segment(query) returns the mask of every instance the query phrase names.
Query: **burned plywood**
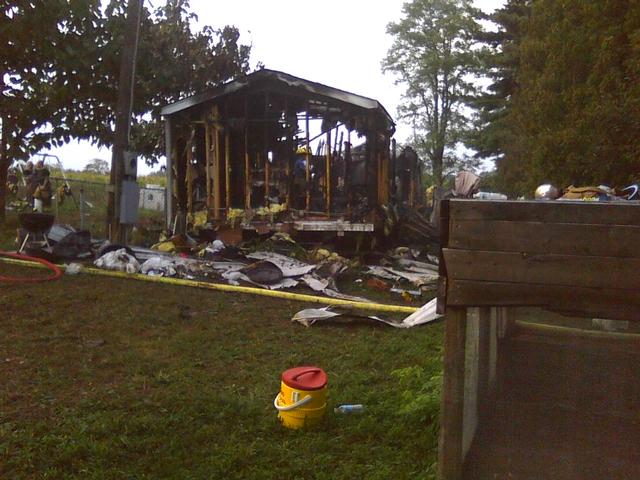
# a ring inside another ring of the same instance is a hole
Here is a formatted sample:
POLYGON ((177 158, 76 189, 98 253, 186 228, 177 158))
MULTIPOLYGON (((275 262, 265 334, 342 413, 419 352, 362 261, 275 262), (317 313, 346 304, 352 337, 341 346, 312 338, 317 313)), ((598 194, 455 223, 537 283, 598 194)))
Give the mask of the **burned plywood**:
POLYGON ((264 69, 209 91, 171 104, 161 110, 166 122, 168 194, 168 223, 180 230, 196 212, 206 211, 208 218, 217 223, 255 224, 285 212, 292 229, 296 220, 304 222, 338 220, 352 224, 374 224, 374 207, 388 203, 394 179, 391 170, 390 140, 395 130, 394 122, 380 103, 375 100, 275 71, 264 69))

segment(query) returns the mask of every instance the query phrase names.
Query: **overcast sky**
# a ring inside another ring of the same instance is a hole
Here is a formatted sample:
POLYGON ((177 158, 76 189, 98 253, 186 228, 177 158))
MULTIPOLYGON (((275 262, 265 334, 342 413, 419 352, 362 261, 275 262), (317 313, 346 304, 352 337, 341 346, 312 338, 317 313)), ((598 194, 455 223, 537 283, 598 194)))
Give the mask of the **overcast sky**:
MULTIPOLYGON (((386 34, 386 24, 400 19, 403 0, 386 0, 375 2, 368 0, 326 0, 319 2, 300 0, 235 0, 231 2, 214 2, 210 0, 191 0, 192 10, 199 16, 199 24, 220 27, 227 24, 235 25, 241 30, 241 43, 252 43, 251 67, 260 61, 267 67, 379 100, 394 118, 403 87, 394 85, 393 75, 381 73, 380 64, 392 42, 391 37, 386 34)), ((66 168, 82 169, 91 158, 111 159, 110 150, 96 148, 85 142, 74 142, 50 151, 59 156, 66 168)), ((489 13, 504 4, 504 0, 475 0, 475 5, 489 13)), ((399 123, 396 137, 400 142, 409 135, 410 129, 399 123)), ((141 164, 138 172, 143 174, 149 172, 151 168, 141 164)), ((153 6, 164 0, 151 0, 153 6)))

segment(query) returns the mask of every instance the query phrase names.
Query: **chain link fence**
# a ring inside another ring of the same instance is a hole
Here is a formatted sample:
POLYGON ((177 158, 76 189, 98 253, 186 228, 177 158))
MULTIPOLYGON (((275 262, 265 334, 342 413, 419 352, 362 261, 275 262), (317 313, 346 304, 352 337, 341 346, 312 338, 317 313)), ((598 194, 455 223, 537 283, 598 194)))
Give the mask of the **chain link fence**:
MULTIPOLYGON (((56 223, 70 225, 77 229, 90 231, 92 238, 108 238, 107 224, 108 183, 69 179, 54 176, 50 178, 53 193, 51 203, 45 208, 45 212, 55 215, 56 223)), ((130 238, 132 244, 147 245, 157 242, 159 235, 165 227, 165 216, 166 192, 165 188, 158 186, 145 187, 141 186, 138 205, 138 220, 130 238)), ((10 204, 14 210, 28 211, 30 207, 25 200, 27 196, 26 186, 20 185, 10 204)))

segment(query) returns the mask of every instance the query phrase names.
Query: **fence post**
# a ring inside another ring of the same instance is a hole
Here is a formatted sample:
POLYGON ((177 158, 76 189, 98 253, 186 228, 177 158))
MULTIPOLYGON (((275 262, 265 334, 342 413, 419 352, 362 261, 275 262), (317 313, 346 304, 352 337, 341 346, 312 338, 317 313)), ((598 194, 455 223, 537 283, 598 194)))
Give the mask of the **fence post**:
POLYGON ((80 222, 80 230, 84 230, 84 189, 81 187, 79 190, 79 202, 80 222))

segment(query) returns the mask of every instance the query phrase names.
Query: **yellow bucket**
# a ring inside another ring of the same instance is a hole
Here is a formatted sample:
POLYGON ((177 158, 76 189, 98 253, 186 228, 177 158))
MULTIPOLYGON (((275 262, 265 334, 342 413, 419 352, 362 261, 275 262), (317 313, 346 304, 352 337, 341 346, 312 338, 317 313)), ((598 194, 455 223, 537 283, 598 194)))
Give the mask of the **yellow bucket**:
POLYGON ((296 429, 313 426, 320 422, 326 410, 327 384, 327 375, 321 368, 310 366, 304 366, 287 370, 282 374, 281 383, 281 389, 274 401, 274 405, 278 412, 278 417, 286 428, 296 429))

